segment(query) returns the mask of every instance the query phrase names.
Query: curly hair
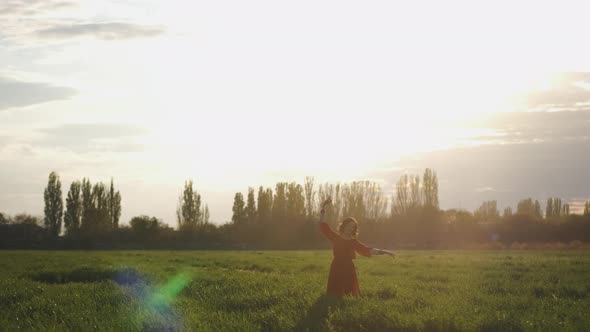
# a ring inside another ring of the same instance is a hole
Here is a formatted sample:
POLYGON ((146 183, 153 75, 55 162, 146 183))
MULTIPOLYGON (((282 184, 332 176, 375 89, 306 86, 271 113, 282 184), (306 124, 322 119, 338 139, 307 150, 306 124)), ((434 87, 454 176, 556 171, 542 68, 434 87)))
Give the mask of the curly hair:
POLYGON ((339 233, 342 234, 345 226, 350 223, 353 223, 354 225, 354 229, 352 233, 352 238, 354 238, 356 239, 358 235, 358 222, 353 217, 349 217, 345 219, 339 224, 338 229, 339 233))

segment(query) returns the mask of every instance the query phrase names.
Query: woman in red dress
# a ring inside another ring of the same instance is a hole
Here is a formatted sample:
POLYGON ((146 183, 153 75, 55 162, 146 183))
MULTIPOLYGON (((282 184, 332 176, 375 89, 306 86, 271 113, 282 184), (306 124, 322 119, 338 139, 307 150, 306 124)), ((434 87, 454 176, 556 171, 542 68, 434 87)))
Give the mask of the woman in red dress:
POLYGON ((336 297, 341 297, 345 295, 360 296, 360 290, 357 275, 353 261, 356 257, 355 251, 361 255, 369 257, 373 255, 386 255, 395 256, 392 252, 385 250, 367 247, 356 239, 358 231, 358 224, 356 220, 350 217, 343 220, 338 227, 338 233, 333 231, 328 224, 324 222, 325 208, 332 201, 329 199, 323 203, 320 215, 320 230, 323 235, 332 242, 334 256, 330 270, 327 287, 327 294, 336 297))

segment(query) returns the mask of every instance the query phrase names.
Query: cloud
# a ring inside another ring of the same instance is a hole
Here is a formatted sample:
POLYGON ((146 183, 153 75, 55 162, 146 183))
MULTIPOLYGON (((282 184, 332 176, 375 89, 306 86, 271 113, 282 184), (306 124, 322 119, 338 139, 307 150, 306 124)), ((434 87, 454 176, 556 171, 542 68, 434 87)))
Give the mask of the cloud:
POLYGON ((42 136, 32 142, 34 145, 68 150, 79 153, 102 152, 136 152, 144 150, 144 145, 137 141, 137 138, 149 133, 145 128, 127 124, 107 123, 99 123, 91 124, 67 124, 41 129, 38 131, 42 136))
POLYGON ((15 15, 24 16, 40 14, 45 12, 63 8, 76 7, 75 3, 68 1, 37 0, 9 0, 0 2, 0 16, 17 16, 15 15))
POLYGON ((136 126, 125 124, 99 123, 91 123, 89 124, 65 124, 53 127, 40 129, 41 132, 50 135, 58 135, 70 138, 88 139, 107 138, 112 138, 141 135, 147 133, 146 129, 136 126))
MULTIPOLYGON (((474 209, 484 200, 498 200, 499 207, 510 206, 515 207, 520 199, 530 197, 544 202, 549 197, 562 197, 566 202, 577 197, 590 197, 590 178, 587 174, 590 167, 590 143, 578 141, 570 143, 558 142, 531 143, 482 146, 425 153, 414 159, 400 162, 396 165, 403 167, 407 165, 413 169, 409 173, 421 173, 425 167, 433 168, 438 174, 440 181, 440 199, 442 208, 458 207, 474 209), (502 188, 502 190, 483 190, 477 191, 472 188, 502 188)), ((397 181, 399 174, 389 174, 392 182, 397 181)))
POLYGON ((581 104, 585 104, 590 103, 590 88, 584 86, 579 83, 585 83, 590 85, 590 73, 584 72, 577 72, 575 73, 563 73, 555 77, 550 87, 546 89, 533 91, 524 96, 524 101, 529 108, 540 110, 574 110, 581 104))
POLYGON ((127 39, 151 37, 162 34, 164 31, 163 27, 139 25, 127 23, 113 22, 108 23, 95 23, 77 24, 59 25, 37 31, 35 34, 40 38, 53 39, 68 39, 82 37, 93 37, 104 40, 123 40, 127 39))
POLYGON ((9 136, 0 136, 0 150, 1 152, 4 148, 4 147, 8 146, 11 141, 11 137, 9 136))
MULTIPOLYGON (((0 39, 6 44, 8 49, 18 50, 24 46, 38 48, 42 46, 57 44, 80 38, 93 38, 110 41, 115 40, 125 40, 152 37, 162 34, 165 30, 163 26, 157 25, 140 24, 136 22, 131 22, 129 17, 118 17, 114 15, 102 16, 99 18, 87 10, 93 6, 80 2, 49 0, 9 0, 0 2, 0 39)), ((113 7, 120 4, 112 3, 113 7)), ((112 14, 118 13, 115 9, 112 14)), ((132 8, 138 8, 134 4, 132 8)))
POLYGON ((23 107, 51 101, 66 99, 76 94, 75 90, 70 88, 53 86, 45 83, 29 82, 20 81, 7 78, 0 77, 0 111, 15 107, 23 107))
POLYGON ((590 140, 590 108, 577 111, 545 112, 519 112, 501 113, 493 114, 480 121, 476 126, 481 127, 485 127, 494 131, 498 135, 491 135, 465 138, 467 140, 472 140, 487 144, 494 143, 502 144, 519 143, 526 143, 546 141, 557 142, 586 141, 590 140))
POLYGON ((496 190, 492 187, 482 187, 481 188, 477 188, 476 187, 475 192, 481 193, 482 192, 496 192, 496 190))
MULTIPOLYGON (((500 207, 512 206, 513 210, 520 199, 531 197, 540 201, 544 205, 547 197, 561 197, 567 202, 575 202, 584 197, 590 197, 590 177, 587 172, 590 167, 590 110, 561 112, 525 112, 503 113, 488 116, 477 125, 482 128, 487 128, 502 134, 468 138, 486 144, 463 148, 456 148, 425 153, 386 165, 400 168, 411 174, 421 174, 426 167, 432 168, 439 174, 440 201, 443 208, 459 208, 476 209, 484 200, 497 200, 500 207)), ((390 190, 403 172, 393 170, 377 174, 387 181, 386 190, 390 190)))

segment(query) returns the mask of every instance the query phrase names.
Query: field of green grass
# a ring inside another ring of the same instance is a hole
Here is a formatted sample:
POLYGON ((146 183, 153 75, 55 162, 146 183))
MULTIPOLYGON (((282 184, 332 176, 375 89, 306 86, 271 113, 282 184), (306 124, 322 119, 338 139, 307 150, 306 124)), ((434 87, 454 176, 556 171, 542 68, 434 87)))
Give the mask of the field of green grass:
POLYGON ((361 298, 345 298, 339 301, 324 297, 331 256, 329 251, 227 252, 217 251, 149 251, 97 252, 0 251, 0 331, 27 330, 51 331, 56 330, 114 330, 137 331, 141 330, 266 331, 363 331, 414 330, 437 331, 459 330, 506 331, 548 331, 567 330, 590 331, 590 251, 403 251, 394 259, 384 256, 356 259, 362 294, 361 298))

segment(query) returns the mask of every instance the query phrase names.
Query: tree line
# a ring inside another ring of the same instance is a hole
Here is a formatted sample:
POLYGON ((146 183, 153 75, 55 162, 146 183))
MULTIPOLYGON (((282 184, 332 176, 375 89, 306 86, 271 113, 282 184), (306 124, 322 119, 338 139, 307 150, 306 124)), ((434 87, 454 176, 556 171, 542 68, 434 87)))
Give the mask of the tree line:
POLYGON ((122 209, 121 204, 121 193, 115 189, 112 177, 108 187, 103 182, 92 183, 89 178, 73 181, 71 184, 65 200, 65 213, 63 204, 61 182, 56 172, 50 172, 48 184, 44 191, 44 225, 51 237, 56 238, 62 233, 62 220, 65 227, 65 236, 72 236, 89 235, 107 233, 119 227, 119 221, 122 209))
POLYGON ((41 247, 49 245, 66 248, 223 248, 298 249, 328 247, 317 231, 320 203, 330 197, 333 203, 326 212, 326 220, 334 227, 345 217, 355 217, 360 223, 361 240, 370 244, 388 247, 414 247, 418 248, 457 247, 470 243, 494 242, 509 243, 517 241, 539 242, 562 241, 590 241, 590 202, 585 202, 584 215, 572 215, 568 204, 557 197, 548 198, 543 209, 539 201, 528 198, 518 201, 515 212, 508 206, 501 213, 496 200, 485 201, 474 211, 455 209, 442 210, 439 206, 438 179, 436 172, 426 168, 422 174, 403 174, 396 183, 393 194, 387 194, 379 183, 372 181, 355 181, 348 183, 317 183, 313 177, 306 177, 303 183, 291 182, 279 182, 273 187, 248 187, 245 193, 238 192, 234 194, 231 222, 221 225, 211 224, 209 209, 191 179, 187 180, 179 196, 176 212, 176 230, 156 217, 143 215, 132 217, 126 226, 118 224, 121 214, 121 194, 115 187, 112 177, 109 185, 99 182, 93 184, 88 178, 72 182, 63 205, 60 177, 54 171, 50 175, 44 193, 45 208, 43 219, 24 214, 10 217, 0 213, 0 247, 41 247))

